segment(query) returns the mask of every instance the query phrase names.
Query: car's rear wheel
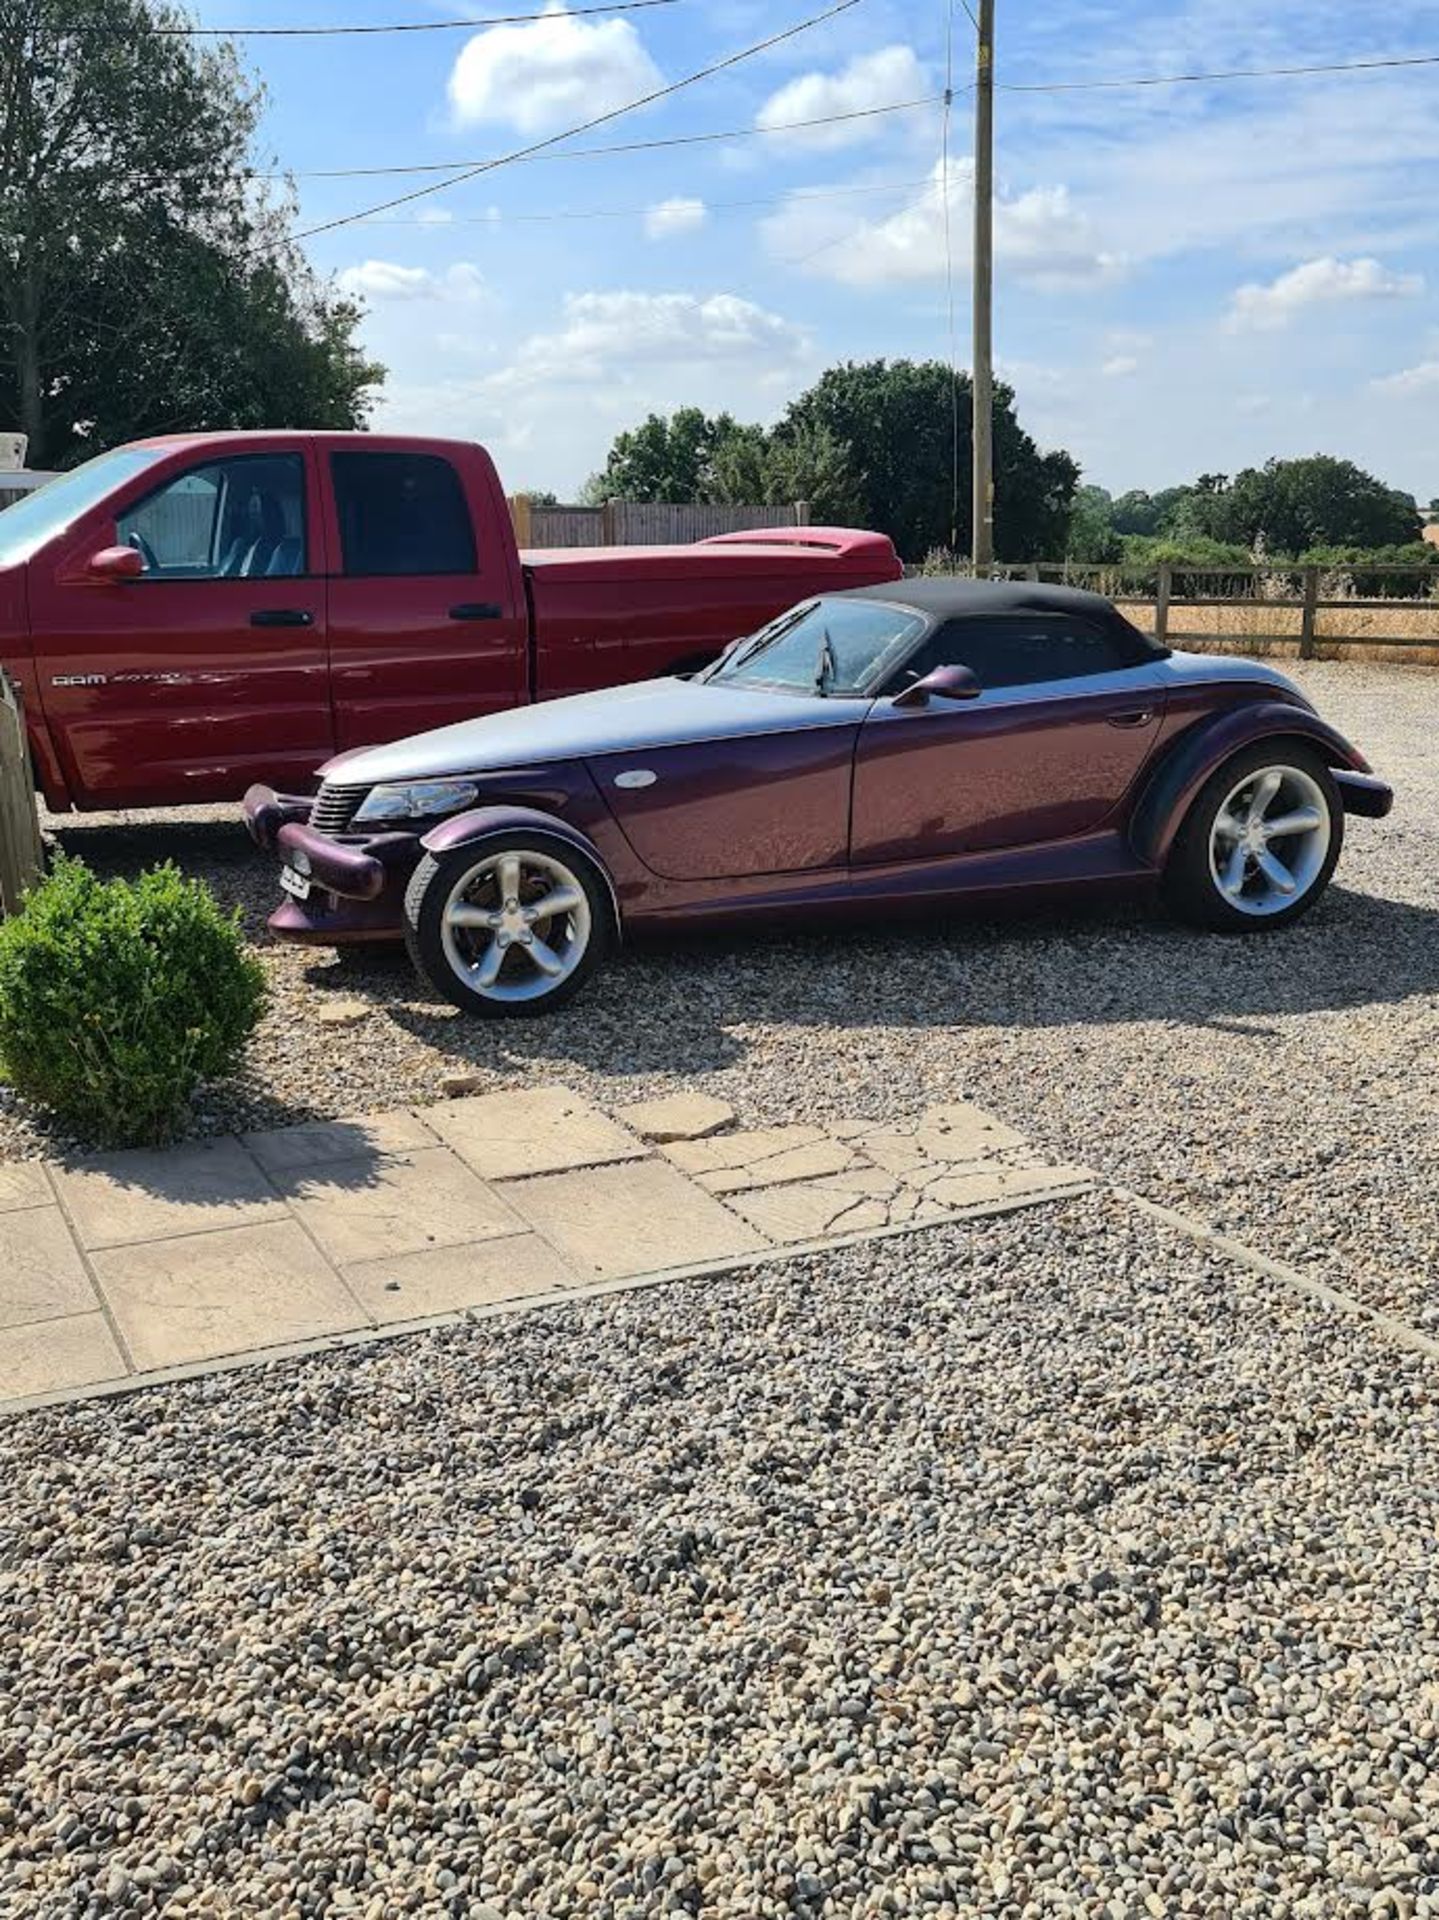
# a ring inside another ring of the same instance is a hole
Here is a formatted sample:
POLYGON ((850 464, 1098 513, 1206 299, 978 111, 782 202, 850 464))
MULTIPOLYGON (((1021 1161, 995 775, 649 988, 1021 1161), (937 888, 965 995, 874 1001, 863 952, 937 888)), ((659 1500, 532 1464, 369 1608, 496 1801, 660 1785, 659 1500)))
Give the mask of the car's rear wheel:
POLYGON ((425 855, 413 874, 404 900, 407 950, 421 975, 453 1004, 486 1017, 527 1017, 557 1008, 577 992, 603 959, 611 936, 611 910, 604 879, 589 859, 561 839, 520 831, 498 834, 439 855, 425 855))
POLYGON ((1327 887, 1343 845, 1344 805, 1328 768, 1318 756, 1293 743, 1260 743, 1226 762, 1201 789, 1177 837, 1164 880, 1165 893, 1173 909, 1187 920, 1224 932, 1252 932, 1287 925, 1313 908, 1327 887))

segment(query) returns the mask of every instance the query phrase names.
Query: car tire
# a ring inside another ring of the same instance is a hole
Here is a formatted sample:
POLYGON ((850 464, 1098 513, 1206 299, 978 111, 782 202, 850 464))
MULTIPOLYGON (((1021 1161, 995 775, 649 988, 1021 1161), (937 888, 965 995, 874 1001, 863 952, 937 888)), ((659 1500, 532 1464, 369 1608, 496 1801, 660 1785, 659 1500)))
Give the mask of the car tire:
POLYGON ((533 830, 501 831, 440 854, 425 854, 410 879, 403 908, 406 946, 417 971, 433 988, 461 1010, 488 1018, 530 1018, 558 1008, 574 996, 602 963, 614 939, 613 905, 606 879, 594 862, 564 838, 533 830), (563 905, 548 914, 534 910, 559 897, 563 905))
POLYGON ((1317 753, 1292 739, 1258 743, 1229 759, 1210 777, 1193 803, 1176 838, 1164 875, 1163 892, 1171 911, 1188 922, 1225 933, 1253 933, 1287 926, 1309 911, 1323 895, 1340 855, 1344 834, 1344 804, 1328 767, 1317 753), (1294 823, 1292 832, 1275 834, 1274 826, 1294 823))

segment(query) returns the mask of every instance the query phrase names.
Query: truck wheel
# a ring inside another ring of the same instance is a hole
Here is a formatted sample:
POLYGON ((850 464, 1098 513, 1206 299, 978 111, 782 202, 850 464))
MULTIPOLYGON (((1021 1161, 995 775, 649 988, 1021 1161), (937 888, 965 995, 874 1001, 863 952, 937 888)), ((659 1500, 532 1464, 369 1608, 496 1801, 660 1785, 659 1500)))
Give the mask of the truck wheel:
POLYGON ((1164 892, 1173 910, 1183 919, 1216 930, 1243 934, 1288 925, 1315 906, 1328 884, 1342 849, 1344 823, 1343 802, 1324 760, 1294 741, 1261 742, 1232 758, 1213 775, 1195 800, 1176 839, 1164 878, 1164 892))
POLYGON ((498 833, 439 855, 425 855, 410 880, 404 904, 405 938, 410 957, 424 979, 461 1010, 489 1017, 524 1017, 546 1012, 570 999, 603 960, 611 935, 611 906, 603 878, 591 861, 562 839, 528 829, 498 833))

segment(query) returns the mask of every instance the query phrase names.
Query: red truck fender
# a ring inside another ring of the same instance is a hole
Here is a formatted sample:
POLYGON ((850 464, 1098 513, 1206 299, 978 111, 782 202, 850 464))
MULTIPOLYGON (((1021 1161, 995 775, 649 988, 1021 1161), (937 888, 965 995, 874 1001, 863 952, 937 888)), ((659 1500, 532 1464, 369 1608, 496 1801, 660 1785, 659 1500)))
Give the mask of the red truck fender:
POLYGON ((559 841, 583 855, 602 878, 610 901, 613 933, 618 940, 623 929, 616 886, 601 852, 589 837, 559 817, 531 808, 503 804, 476 808, 442 822, 422 837, 420 843, 427 853, 441 856, 460 847, 476 844, 499 833, 525 828, 559 841))
POLYGON ((1227 759, 1260 739, 1299 740, 1318 749, 1339 780, 1347 811, 1367 812, 1366 796, 1372 788, 1378 796, 1389 792, 1381 783, 1369 780, 1370 765, 1350 742, 1309 708, 1278 700, 1238 706, 1190 729, 1175 742, 1154 768, 1132 815, 1129 832, 1134 854, 1155 871, 1163 869, 1183 820, 1207 780, 1227 759))

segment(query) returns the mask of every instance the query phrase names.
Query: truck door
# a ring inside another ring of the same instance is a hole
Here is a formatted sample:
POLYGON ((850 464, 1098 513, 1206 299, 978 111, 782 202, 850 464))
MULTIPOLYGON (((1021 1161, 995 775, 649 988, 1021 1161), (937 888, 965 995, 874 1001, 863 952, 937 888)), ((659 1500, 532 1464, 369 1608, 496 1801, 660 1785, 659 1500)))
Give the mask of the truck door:
POLYGON ((190 451, 127 490, 56 557, 44 550, 30 564, 30 595, 39 691, 73 793, 90 808, 236 800, 256 777, 307 787, 333 746, 326 663, 324 563, 315 489, 302 446, 277 442, 258 452, 190 451), (85 570, 93 552, 118 543, 140 552, 144 571, 134 580, 97 580, 85 570))
POLYGON ((333 503, 336 567, 329 584, 328 618, 335 727, 339 750, 379 743, 520 704, 528 698, 529 620, 503 500, 493 499, 483 477, 463 471, 450 450, 406 450, 330 450, 327 456, 333 503))

